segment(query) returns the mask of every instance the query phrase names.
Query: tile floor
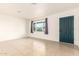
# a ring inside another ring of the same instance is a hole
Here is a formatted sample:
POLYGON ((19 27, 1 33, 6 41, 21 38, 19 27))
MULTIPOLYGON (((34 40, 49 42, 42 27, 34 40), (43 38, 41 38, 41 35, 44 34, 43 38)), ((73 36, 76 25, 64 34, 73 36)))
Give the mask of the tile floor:
POLYGON ((19 39, 6 41, 0 42, 0 56, 78 56, 79 54, 79 50, 73 47, 74 46, 70 44, 60 43, 50 41, 37 39, 27 38, 23 38, 25 39, 19 39))

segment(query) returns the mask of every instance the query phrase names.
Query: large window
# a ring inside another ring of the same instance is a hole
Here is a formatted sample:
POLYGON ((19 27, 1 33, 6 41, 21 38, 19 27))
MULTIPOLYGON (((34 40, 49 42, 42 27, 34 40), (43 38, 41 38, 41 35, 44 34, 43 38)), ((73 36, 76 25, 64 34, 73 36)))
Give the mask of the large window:
POLYGON ((41 20, 31 21, 31 33, 38 32, 45 32, 43 33, 48 34, 48 18, 45 18, 45 20, 41 20))
POLYGON ((34 23, 34 31, 43 32, 45 31, 45 20, 40 20, 38 21, 34 21, 33 25, 34 23))

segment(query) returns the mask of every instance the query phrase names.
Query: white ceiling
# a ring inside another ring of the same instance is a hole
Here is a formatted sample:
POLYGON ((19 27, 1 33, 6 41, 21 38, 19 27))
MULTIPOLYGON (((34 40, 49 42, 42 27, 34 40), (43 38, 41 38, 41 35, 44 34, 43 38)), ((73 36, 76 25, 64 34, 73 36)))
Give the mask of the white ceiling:
POLYGON ((50 4, 44 3, 39 4, 41 3, 20 3, 10 4, 12 3, 8 4, 2 4, 4 3, 0 4, 0 14, 2 14, 14 16, 24 18, 31 18, 45 16, 50 15, 56 13, 68 10, 76 8, 79 8, 79 4, 75 3, 48 3, 50 4))

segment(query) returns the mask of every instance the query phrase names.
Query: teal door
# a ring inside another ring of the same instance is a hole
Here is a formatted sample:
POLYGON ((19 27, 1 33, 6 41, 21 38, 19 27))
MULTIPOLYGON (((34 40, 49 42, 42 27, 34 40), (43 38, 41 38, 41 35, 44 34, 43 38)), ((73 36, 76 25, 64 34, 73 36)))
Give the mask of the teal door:
POLYGON ((59 32, 60 30, 59 34, 60 33, 59 35, 60 39, 59 37, 60 42, 72 43, 73 45, 74 41, 74 16, 69 16, 67 17, 63 17, 59 19, 59 32))

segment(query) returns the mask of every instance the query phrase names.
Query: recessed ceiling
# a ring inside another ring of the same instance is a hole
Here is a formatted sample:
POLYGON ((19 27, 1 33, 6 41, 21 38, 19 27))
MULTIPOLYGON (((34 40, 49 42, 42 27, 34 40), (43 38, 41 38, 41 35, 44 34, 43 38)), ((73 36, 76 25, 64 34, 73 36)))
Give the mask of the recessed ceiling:
POLYGON ((13 3, 15 4, 11 3, 13 4, 9 3, 11 4, 4 3, 6 4, 1 3, 0 6, 0 14, 11 15, 12 16, 24 18, 29 18, 38 17, 45 16, 57 13, 68 10, 76 8, 79 8, 79 4, 77 3, 13 3))

